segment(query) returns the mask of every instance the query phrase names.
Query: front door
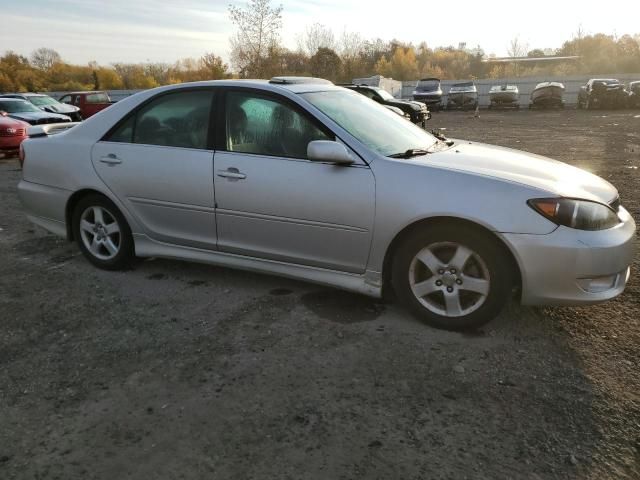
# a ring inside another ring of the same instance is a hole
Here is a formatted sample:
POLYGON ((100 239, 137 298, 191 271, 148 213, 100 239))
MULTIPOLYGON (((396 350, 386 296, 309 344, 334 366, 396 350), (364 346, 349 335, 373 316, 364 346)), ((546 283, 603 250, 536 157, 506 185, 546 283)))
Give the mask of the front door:
POLYGON ((359 159, 355 165, 341 166, 307 160, 306 147, 311 140, 335 140, 333 135, 290 101, 278 96, 269 96, 250 90, 235 89, 227 91, 224 102, 225 114, 224 151, 215 151, 214 172, 217 209, 218 248, 222 251, 355 273, 364 272, 370 248, 374 216, 375 186, 373 174, 367 165, 359 159))
POLYGON ((181 91, 159 96, 128 117, 109 135, 93 147, 92 161, 99 176, 142 226, 148 236, 161 242, 204 248, 215 249, 216 239, 213 184, 213 149, 208 137, 214 93, 211 89, 181 91))

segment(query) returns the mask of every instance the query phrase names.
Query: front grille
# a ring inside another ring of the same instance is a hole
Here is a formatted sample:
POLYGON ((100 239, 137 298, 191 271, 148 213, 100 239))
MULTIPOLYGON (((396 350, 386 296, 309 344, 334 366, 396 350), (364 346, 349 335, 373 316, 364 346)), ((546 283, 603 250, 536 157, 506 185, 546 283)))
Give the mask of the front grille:
POLYGON ((25 134, 25 128, 15 129, 17 130, 13 133, 9 133, 3 130, 0 130, 0 137, 17 137, 24 136, 25 134))

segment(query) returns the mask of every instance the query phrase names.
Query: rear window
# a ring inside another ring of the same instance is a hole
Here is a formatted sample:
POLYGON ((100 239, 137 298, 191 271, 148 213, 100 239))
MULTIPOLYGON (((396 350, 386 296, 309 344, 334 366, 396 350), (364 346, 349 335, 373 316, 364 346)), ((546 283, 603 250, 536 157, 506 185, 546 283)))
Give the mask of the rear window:
POLYGON ((110 103, 110 99, 108 95, 105 93, 93 93, 95 94, 90 94, 86 95, 86 103, 90 103, 94 104, 99 103, 110 103))

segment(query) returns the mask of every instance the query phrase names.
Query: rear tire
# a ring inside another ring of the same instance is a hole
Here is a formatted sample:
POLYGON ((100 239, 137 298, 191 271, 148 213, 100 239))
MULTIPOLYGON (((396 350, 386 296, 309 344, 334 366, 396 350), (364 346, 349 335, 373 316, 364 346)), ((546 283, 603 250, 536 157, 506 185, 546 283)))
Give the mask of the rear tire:
POLYGON ((509 261, 505 261, 506 252, 496 239, 476 228, 450 225, 444 225, 430 229, 420 230, 404 240, 396 250, 392 270, 392 283, 397 297, 420 319, 434 327, 450 330, 475 329, 485 324, 498 315, 509 299, 513 284, 513 276, 509 261))
POLYGON ((98 194, 92 194, 81 199, 75 207, 72 218, 73 235, 85 257, 96 267, 107 270, 120 270, 130 266, 135 256, 133 238, 129 227, 124 217, 115 205, 107 198, 98 194))

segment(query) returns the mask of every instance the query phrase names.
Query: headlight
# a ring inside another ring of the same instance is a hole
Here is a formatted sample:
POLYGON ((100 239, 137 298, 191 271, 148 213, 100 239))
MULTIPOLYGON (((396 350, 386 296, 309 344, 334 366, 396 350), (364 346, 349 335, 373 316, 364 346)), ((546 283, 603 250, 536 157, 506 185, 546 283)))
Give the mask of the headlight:
POLYGON ((606 205, 591 201, 566 198, 544 198, 540 199, 533 199, 528 201, 529 206, 542 215, 554 223, 575 229, 592 231, 597 230, 604 230, 613 227, 621 222, 616 212, 606 205))

